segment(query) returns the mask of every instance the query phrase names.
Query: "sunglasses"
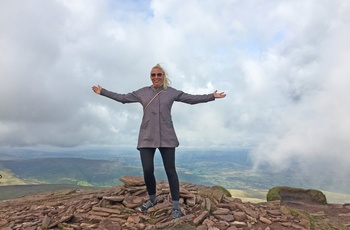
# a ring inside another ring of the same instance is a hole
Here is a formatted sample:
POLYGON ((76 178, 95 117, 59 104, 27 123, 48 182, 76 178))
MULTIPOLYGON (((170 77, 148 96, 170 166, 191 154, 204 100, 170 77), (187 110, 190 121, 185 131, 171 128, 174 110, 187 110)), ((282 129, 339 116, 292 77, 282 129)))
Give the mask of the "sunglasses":
POLYGON ((158 74, 154 73, 151 73, 151 76, 153 77, 157 76, 160 77, 164 74, 162 73, 156 73, 158 74))

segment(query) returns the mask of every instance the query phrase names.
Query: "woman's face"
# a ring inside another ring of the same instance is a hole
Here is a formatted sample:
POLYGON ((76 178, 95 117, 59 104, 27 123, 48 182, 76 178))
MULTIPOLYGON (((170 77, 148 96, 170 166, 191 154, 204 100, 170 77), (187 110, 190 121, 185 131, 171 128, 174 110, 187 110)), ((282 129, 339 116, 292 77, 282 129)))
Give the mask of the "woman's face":
POLYGON ((164 78, 163 71, 161 69, 157 68, 153 68, 151 71, 151 76, 150 74, 151 80, 152 82, 154 87, 157 88, 161 87, 163 84, 164 78))

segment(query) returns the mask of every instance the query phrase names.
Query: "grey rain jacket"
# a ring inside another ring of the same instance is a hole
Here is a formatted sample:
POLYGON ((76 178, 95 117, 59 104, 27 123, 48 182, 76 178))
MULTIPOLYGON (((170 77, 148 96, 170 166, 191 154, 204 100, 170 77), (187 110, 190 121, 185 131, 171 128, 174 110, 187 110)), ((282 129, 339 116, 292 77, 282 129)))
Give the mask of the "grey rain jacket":
POLYGON ((175 101, 191 104, 203 103, 215 100, 214 95, 215 94, 195 95, 188 94, 170 87, 165 90, 161 88, 157 90, 152 86, 144 87, 130 93, 125 94, 121 94, 102 89, 100 94, 104 96, 122 103, 133 103, 138 102, 142 104, 144 111, 138 139, 137 149, 142 148, 176 147, 180 144, 179 143, 174 128, 171 113, 171 109, 174 102, 175 101), (145 107, 161 89, 161 92, 149 105, 145 111, 145 107))

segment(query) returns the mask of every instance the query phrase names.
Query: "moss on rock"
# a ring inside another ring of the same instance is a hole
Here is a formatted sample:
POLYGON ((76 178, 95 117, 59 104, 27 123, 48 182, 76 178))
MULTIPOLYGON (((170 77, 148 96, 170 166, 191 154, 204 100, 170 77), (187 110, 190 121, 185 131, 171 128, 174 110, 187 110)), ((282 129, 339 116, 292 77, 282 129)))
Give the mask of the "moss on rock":
POLYGON ((267 201, 281 200, 283 202, 302 202, 316 204, 327 204, 326 196, 320 191, 318 190, 310 189, 306 189, 296 188, 284 186, 278 186, 280 187, 275 187, 270 189, 268 192, 266 197, 267 201))
POLYGON ((220 202, 224 196, 231 197, 231 193, 228 190, 221 186, 213 186, 209 188, 205 188, 199 191, 199 194, 203 197, 209 197, 213 198, 218 201, 220 202))
POLYGON ((216 189, 217 189, 223 192, 223 194, 227 197, 232 197, 231 193, 225 188, 221 186, 214 186, 211 188, 216 189))

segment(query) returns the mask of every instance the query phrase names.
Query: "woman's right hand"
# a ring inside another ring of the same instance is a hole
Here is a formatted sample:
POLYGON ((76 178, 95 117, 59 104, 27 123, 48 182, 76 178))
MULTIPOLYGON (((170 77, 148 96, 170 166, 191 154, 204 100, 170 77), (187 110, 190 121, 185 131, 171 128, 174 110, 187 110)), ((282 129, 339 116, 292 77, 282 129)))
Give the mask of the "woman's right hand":
POLYGON ((100 94, 101 92, 102 87, 99 85, 97 86, 93 86, 92 89, 96 94, 100 94))

